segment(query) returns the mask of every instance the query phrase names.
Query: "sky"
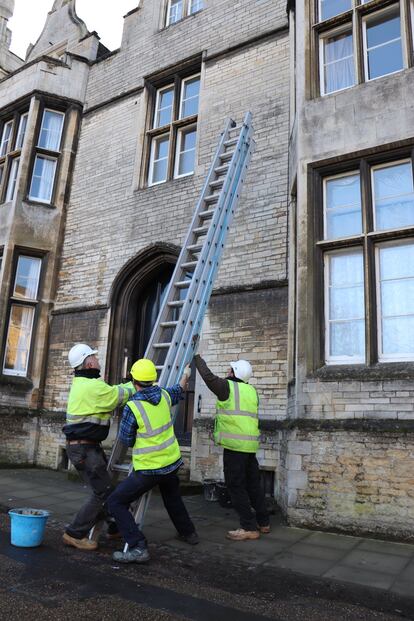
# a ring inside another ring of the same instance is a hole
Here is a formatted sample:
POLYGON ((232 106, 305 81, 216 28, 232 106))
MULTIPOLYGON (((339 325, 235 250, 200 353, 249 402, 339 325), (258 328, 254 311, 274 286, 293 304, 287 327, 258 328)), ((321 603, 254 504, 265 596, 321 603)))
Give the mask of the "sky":
MULTIPOLYGON (((84 20, 89 30, 98 32, 104 45, 112 50, 118 48, 121 42, 123 23, 123 16, 139 4, 139 0, 76 0, 76 9, 78 16, 84 20)), ((48 12, 53 7, 53 0, 15 0, 15 13, 8 25, 12 32, 12 39, 11 50, 21 58, 25 57, 27 48, 30 43, 35 43, 42 30, 48 12)))

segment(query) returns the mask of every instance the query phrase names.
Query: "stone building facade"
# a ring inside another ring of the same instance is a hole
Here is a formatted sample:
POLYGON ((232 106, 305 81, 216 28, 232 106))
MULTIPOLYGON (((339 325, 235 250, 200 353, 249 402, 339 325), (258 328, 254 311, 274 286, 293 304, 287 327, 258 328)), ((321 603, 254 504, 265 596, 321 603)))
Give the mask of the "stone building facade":
POLYGON ((290 333, 288 376, 289 416, 292 428, 281 448, 281 463, 295 463, 297 485, 289 489, 285 509, 294 523, 413 538, 414 494, 412 463, 414 452, 414 242, 413 147, 414 143, 412 2, 363 2, 322 0, 289 4, 291 28, 295 33, 295 88, 290 141, 290 186, 292 205, 290 238, 296 249, 290 264, 290 319, 294 328, 290 333))
MULTIPOLYGON (((98 348, 106 380, 116 383, 126 376, 132 361, 143 353, 166 284, 169 280, 226 117, 240 121, 248 110, 253 113, 256 146, 203 327, 200 351, 215 372, 223 375, 234 357, 243 356, 251 360, 260 397, 261 446, 258 455, 266 485, 292 524, 401 538, 412 537, 414 489, 410 467, 414 451, 413 348, 414 296, 412 154, 414 146, 411 0, 324 0, 288 2, 273 0, 144 0, 125 17, 121 48, 110 53, 76 16, 75 0, 55 0, 41 36, 23 61, 10 54, 7 21, 13 10, 13 0, 0 0, 0 118, 2 179, 0 213, 0 331, 1 343, 0 408, 0 462, 32 464, 55 468, 65 465, 64 441, 61 431, 71 375, 66 356, 74 342, 86 342, 98 348)), ((198 377, 193 377, 191 389, 178 414, 177 430, 192 480, 222 479, 221 451, 212 444, 214 399, 198 377)))

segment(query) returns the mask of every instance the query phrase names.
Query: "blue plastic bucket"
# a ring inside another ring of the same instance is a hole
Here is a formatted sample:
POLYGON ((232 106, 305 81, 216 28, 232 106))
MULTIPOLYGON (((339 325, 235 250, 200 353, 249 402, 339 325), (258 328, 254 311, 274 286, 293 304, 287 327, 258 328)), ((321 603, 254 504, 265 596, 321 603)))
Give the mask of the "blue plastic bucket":
POLYGON ((42 510, 27 508, 21 509, 13 509, 9 511, 11 522, 11 544, 18 547, 34 547, 39 546, 42 542, 44 535, 46 523, 49 516, 49 512, 42 510))

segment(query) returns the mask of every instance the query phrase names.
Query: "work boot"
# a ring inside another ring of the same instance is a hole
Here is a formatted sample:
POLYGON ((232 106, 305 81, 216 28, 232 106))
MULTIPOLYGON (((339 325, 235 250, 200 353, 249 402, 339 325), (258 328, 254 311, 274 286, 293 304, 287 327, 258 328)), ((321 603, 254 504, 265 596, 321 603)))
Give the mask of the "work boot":
POLYGON ((271 528, 270 525, 265 525, 267 526, 258 526, 258 528, 261 534, 269 534, 271 532, 271 528))
POLYGON ((177 535, 177 539, 178 539, 187 543, 191 545, 195 545, 199 543, 199 538, 198 534, 194 531, 188 535, 184 535, 180 534, 177 535))
POLYGON ((112 557, 115 562, 122 563, 142 563, 147 562, 150 558, 149 551, 145 548, 141 548, 137 547, 131 549, 126 552, 119 552, 121 551, 114 552, 112 557))
POLYGON ((98 543, 85 537, 80 539, 75 538, 71 536, 65 532, 62 538, 64 544, 70 546, 86 551, 95 551, 98 547, 98 543))
POLYGON ((235 541, 251 540, 255 540, 260 538, 260 532, 256 530, 252 531, 248 531, 241 528, 227 532, 226 537, 228 539, 235 541))

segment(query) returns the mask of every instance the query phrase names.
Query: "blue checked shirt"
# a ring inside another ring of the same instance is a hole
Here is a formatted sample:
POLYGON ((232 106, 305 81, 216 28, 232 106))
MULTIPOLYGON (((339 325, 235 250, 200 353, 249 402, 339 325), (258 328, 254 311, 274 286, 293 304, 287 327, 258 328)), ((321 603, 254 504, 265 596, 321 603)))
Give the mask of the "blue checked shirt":
MULTIPOLYGON (((119 438, 122 443, 130 448, 135 445, 138 428, 137 419, 127 404, 123 411, 119 433, 119 438)), ((158 385, 153 385, 135 393, 131 401, 141 400, 149 402, 154 405, 158 405, 161 399, 161 389, 158 385)), ((173 472, 183 464, 182 458, 163 468, 152 470, 143 470, 139 473, 146 475, 164 475, 173 472)), ((163 389, 170 395, 172 406, 176 406, 183 397, 183 390, 179 384, 163 389)))

